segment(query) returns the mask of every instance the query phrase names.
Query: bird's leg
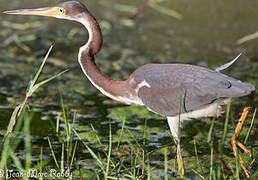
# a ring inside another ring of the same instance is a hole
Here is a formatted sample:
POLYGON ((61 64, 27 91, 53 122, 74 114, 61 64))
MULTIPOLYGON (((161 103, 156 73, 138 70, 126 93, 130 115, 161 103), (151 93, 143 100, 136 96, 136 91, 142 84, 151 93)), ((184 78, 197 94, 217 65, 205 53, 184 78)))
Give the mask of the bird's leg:
POLYGON ((250 155, 251 158, 251 153, 249 149, 243 145, 240 141, 238 141, 236 142, 239 147, 246 153, 250 155))
POLYGON ((249 111, 251 107, 252 101, 253 103, 254 95, 256 93, 252 92, 248 97, 248 99, 242 113, 235 130, 235 132, 231 140, 232 145, 234 154, 235 157, 238 158, 239 161, 241 166, 244 171, 245 174, 248 179, 250 176, 248 171, 240 154, 238 154, 237 145, 246 152, 250 152, 242 143, 237 140, 238 137, 242 129, 244 122, 245 121, 249 111))
POLYGON ((179 175, 183 177, 185 173, 184 165, 181 151, 180 143, 178 143, 177 146, 177 156, 178 170, 179 175))
POLYGON ((176 146, 177 146, 177 161, 178 169, 178 173, 180 177, 183 177, 185 173, 184 165, 182 155, 180 143, 180 135, 179 131, 180 126, 179 119, 178 117, 167 117, 169 126, 170 128, 170 130, 174 138, 176 146))

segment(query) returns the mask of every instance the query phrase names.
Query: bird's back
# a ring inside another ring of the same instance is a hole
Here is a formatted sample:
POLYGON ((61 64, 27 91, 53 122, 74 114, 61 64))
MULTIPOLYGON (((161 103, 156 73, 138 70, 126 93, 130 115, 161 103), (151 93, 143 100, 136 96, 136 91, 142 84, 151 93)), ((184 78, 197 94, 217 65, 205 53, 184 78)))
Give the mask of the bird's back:
POLYGON ((244 96, 249 94, 256 89, 253 85, 241 81, 213 70, 198 66, 182 64, 147 64, 137 69, 132 75, 132 76, 137 83, 145 81, 148 86, 141 87, 138 91, 138 96, 149 109, 159 114, 167 116, 176 115, 179 111, 179 103, 181 100, 181 112, 188 112, 200 108, 213 102, 219 98, 231 98, 244 96))

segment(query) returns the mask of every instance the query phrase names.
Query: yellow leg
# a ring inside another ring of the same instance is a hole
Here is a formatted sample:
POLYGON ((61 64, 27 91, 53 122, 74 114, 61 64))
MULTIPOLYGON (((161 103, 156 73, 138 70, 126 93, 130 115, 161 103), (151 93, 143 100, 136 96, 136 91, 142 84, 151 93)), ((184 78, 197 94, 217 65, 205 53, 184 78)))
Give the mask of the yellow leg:
POLYGON ((251 153, 249 149, 244 146, 241 142, 237 141, 237 145, 246 153, 249 154, 250 158, 251 157, 251 153))
POLYGON ((180 178, 184 176, 185 174, 185 172, 183 160, 181 151, 180 140, 180 118, 176 116, 177 117, 167 117, 168 120, 168 124, 173 137, 174 141, 176 145, 177 151, 177 158, 178 172, 177 170, 178 175, 180 178))
POLYGON ((238 137, 242 129, 244 122, 245 121, 249 111, 251 107, 252 101, 253 103, 254 95, 256 93, 252 92, 248 97, 248 99, 242 113, 235 130, 235 132, 231 140, 232 145, 234 153, 234 156, 238 158, 240 164, 247 178, 251 177, 250 176, 249 172, 245 165, 243 160, 240 154, 238 154, 238 152, 237 145, 246 152, 249 153, 251 152, 241 143, 237 140, 238 137))
POLYGON ((185 173, 184 165, 181 151, 180 143, 178 143, 177 146, 177 159, 178 169, 179 177, 183 177, 185 173))

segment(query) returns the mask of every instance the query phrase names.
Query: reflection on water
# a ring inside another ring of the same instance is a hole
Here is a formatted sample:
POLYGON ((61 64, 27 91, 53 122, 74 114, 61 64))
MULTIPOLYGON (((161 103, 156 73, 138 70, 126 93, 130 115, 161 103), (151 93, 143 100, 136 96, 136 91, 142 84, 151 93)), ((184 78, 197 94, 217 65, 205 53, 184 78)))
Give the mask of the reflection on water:
MULTIPOLYGON (((59 103, 58 93, 62 92, 66 104, 71 112, 70 120, 72 117, 72 112, 76 111, 78 115, 76 119, 75 126, 83 137, 87 138, 90 144, 96 144, 96 139, 92 136, 93 129, 89 126, 92 124, 104 143, 108 141, 109 128, 108 124, 112 123, 112 131, 115 139, 119 137, 123 120, 126 120, 125 126, 135 132, 137 140, 142 141, 142 133, 147 119, 147 135, 146 139, 147 151, 152 151, 172 142, 165 118, 149 113, 145 108, 123 106, 105 97, 92 86, 83 74, 77 62, 78 48, 87 41, 87 32, 77 23, 41 17, 28 17, 8 16, 1 14, 0 19, 0 107, 1 135, 5 131, 13 107, 23 100, 27 84, 35 72, 49 46, 54 43, 54 48, 42 75, 42 79, 68 68, 71 69, 60 78, 40 89, 30 101, 31 109, 34 113, 31 124, 33 144, 38 151, 43 143, 47 147, 47 141, 45 137, 55 135, 55 121, 61 110, 59 103)), ((146 63, 187 63, 200 65, 213 68, 227 62, 240 52, 244 52, 243 56, 229 69, 225 73, 256 85, 258 77, 257 72, 258 63, 257 48, 257 39, 238 45, 237 40, 246 35, 256 32, 258 28, 257 19, 257 1, 247 1, 239 0, 226 2, 221 0, 217 1, 209 1, 199 0, 192 2, 186 0, 176 1, 168 1, 162 4, 183 14, 182 21, 160 13, 150 8, 145 10, 135 18, 130 26, 121 23, 122 13, 103 3, 104 0, 86 2, 88 7, 101 23, 104 36, 104 43, 102 51, 97 55, 96 60, 98 64, 105 73, 116 79, 126 79, 133 70, 146 63)), ((189 159, 194 155, 192 138, 198 139, 198 147, 200 156, 204 158, 209 155, 209 146, 205 143, 210 123, 209 118, 202 121, 197 120, 187 123, 183 132, 183 148, 189 159)), ((25 0, 15 1, 7 1, 0 0, 1 6, 0 11, 17 8, 26 8, 53 5, 53 1, 46 0, 38 2, 25 0)), ((234 102, 233 110, 236 117, 244 103, 244 98, 234 102)), ((224 119, 216 122, 216 134, 219 138, 223 132, 224 119)), ((140 4, 140 1, 121 1, 113 0, 109 3, 121 3, 140 4)), ((226 155, 231 156, 230 146, 228 142, 226 155)), ((81 160, 85 159, 83 149, 77 151, 82 156, 81 160)), ((96 145, 96 151, 104 152, 101 148, 96 145)), ((158 160, 159 152, 152 157, 158 160)), ((123 143, 127 142, 127 138, 123 136, 123 143)), ((159 163, 153 162, 156 167, 160 167, 159 163)), ((60 126, 64 128, 64 123, 60 126)), ((171 158, 175 155, 171 154, 171 158)))

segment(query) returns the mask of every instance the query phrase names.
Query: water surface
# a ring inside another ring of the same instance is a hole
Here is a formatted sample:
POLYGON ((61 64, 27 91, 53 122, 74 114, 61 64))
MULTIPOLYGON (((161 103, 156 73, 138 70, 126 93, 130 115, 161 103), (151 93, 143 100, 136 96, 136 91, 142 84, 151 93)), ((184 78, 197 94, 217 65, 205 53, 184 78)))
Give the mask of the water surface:
MULTIPOLYGON (((99 152, 104 152, 92 136, 93 131, 90 125, 92 124, 104 143, 108 143, 109 125, 112 124, 112 132, 115 139, 119 136, 123 120, 126 119, 126 127, 134 132, 138 141, 142 143, 144 124, 147 119, 147 127, 146 152, 155 151, 151 155, 151 164, 158 177, 163 166, 159 160, 163 152, 158 151, 164 146, 173 147, 169 156, 170 160, 174 158, 175 150, 165 118, 155 115, 144 108, 133 106, 125 106, 107 98, 91 85, 82 72, 77 61, 78 48, 87 41, 88 35, 84 28, 79 23, 41 17, 19 16, 9 16, 0 14, 0 121, 1 135, 5 132, 13 108, 23 100, 28 82, 30 81, 50 45, 55 44, 41 78, 43 79, 68 68, 69 71, 56 80, 52 81, 42 88, 29 100, 33 118, 31 125, 31 132, 34 151, 39 152, 42 145, 45 149, 44 153, 49 159, 47 137, 48 135, 55 143, 55 126, 56 120, 61 111, 59 93, 62 93, 66 106, 69 110, 69 119, 72 120, 73 112, 77 113, 75 127, 89 143, 93 149, 99 152)), ((138 67, 147 63, 188 63, 213 68, 227 62, 242 52, 244 53, 237 62, 223 73, 253 84, 257 86, 258 72, 257 74, 258 60, 257 38, 238 45, 237 40, 258 30, 257 15, 258 1, 246 1, 242 0, 228 1, 209 1, 199 0, 192 2, 186 0, 176 1, 167 1, 159 5, 173 9, 181 14, 183 19, 179 20, 159 12, 151 8, 147 8, 128 24, 123 18, 125 13, 112 8, 117 3, 138 6, 146 1, 126 1, 110 0, 108 4, 103 0, 85 2, 88 8, 96 17, 101 24, 104 40, 102 51, 96 56, 96 62, 107 75, 118 80, 124 80, 138 67)), ((190 170, 197 167, 190 163, 194 161, 193 138, 197 140, 197 144, 201 161, 205 163, 210 154, 210 150, 206 139, 210 125, 211 119, 189 121, 184 127, 182 138, 185 160, 189 164, 188 171, 189 178, 196 175, 190 170)), ((1 6, 0 11, 11 9, 39 7, 53 5, 53 1, 46 0, 38 1, 21 0, 17 1, 8 1, 0 0, 1 6)), ((77 154, 81 166, 91 170, 97 165, 81 145, 77 154)), ((232 120, 236 120, 247 98, 241 98, 233 102, 232 111, 232 120)), ((225 156, 232 161, 232 153, 230 145, 230 137, 234 127, 230 120, 229 133, 225 147, 225 156)), ((215 121, 215 137, 219 139, 223 133, 224 117, 215 121)), ((257 151, 257 138, 255 139, 256 126, 254 127, 249 142, 257 151)), ((60 148, 57 143, 56 150, 58 154, 60 148)), ((121 146, 121 154, 126 151, 121 146)), ((65 128, 62 121, 61 129, 65 128)), ((37 154, 34 162, 38 160, 37 154)), ((128 138, 134 141, 128 134, 128 138)), ((258 167, 256 161, 254 167, 258 167)))

